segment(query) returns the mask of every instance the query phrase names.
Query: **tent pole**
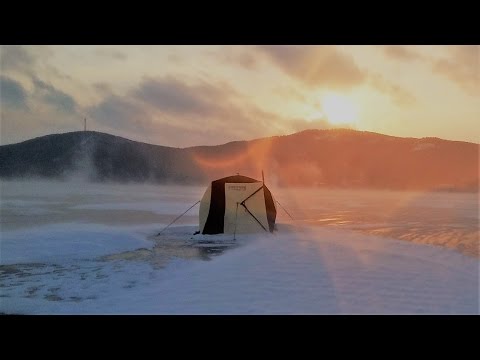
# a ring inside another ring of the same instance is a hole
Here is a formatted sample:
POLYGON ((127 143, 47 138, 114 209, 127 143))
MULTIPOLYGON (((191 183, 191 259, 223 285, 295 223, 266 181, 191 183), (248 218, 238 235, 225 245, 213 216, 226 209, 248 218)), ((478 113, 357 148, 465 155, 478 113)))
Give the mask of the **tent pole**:
POLYGON ((235 220, 234 235, 234 240, 233 238, 234 242, 236 239, 236 235, 237 223, 237 219, 238 207, 239 203, 237 201, 236 206, 235 220))
POLYGON ((250 211, 243 202, 239 204, 242 205, 245 209, 256 221, 267 233, 268 231, 263 225, 250 211))

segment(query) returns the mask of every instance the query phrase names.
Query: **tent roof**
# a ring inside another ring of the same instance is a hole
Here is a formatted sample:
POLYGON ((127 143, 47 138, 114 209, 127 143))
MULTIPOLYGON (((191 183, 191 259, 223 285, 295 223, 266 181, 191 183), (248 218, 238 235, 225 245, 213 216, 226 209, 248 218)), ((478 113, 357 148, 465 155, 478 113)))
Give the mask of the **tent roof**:
POLYGON ((234 176, 230 176, 215 180, 214 181, 214 182, 219 183, 244 183, 261 182, 258 180, 256 180, 252 178, 241 175, 232 175, 234 176))

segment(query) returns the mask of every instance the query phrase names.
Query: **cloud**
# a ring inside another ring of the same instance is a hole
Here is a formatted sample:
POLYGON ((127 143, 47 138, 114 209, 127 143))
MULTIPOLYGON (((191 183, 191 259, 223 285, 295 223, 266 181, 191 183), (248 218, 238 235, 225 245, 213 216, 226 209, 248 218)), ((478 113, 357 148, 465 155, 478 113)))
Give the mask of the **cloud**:
POLYGON ((0 141, 2 145, 26 140, 35 137, 55 133, 80 130, 83 128, 83 119, 76 114, 58 113, 51 108, 39 106, 33 101, 29 101, 28 104, 32 111, 23 111, 6 106, 1 108, 2 118, 1 122, 0 141))
POLYGON ((77 110, 77 105, 73 98, 50 85, 36 78, 33 78, 33 89, 27 92, 17 81, 2 76, 0 77, 1 89, 2 134, 0 136, 0 141, 2 144, 22 141, 34 137, 59 132, 78 130, 82 127, 77 110))
POLYGON ((155 79, 145 79, 138 88, 134 89, 130 94, 135 98, 142 101, 163 112, 173 115, 210 116, 214 116, 223 113, 228 104, 230 97, 236 94, 234 90, 225 85, 218 85, 214 86, 206 83, 202 83, 191 85, 172 77, 166 77, 155 79))
POLYGON ((57 89, 51 85, 44 82, 38 78, 34 77, 32 80, 35 87, 35 92, 39 97, 42 101, 53 106, 57 110, 67 113, 73 113, 76 111, 77 105, 76 101, 69 95, 62 91, 57 89))
POLYGON ((0 48, 0 67, 2 72, 11 74, 14 73, 28 77, 34 77, 37 72, 44 72, 54 76, 68 78, 68 76, 62 74, 55 68, 48 63, 47 59, 53 55, 53 51, 47 46, 34 46, 2 45, 0 48))
POLYGON ((1 66, 0 67, 2 71, 21 70, 30 69, 33 65, 35 61, 33 56, 22 46, 12 45, 2 45, 0 48, 0 55, 1 53, 0 62, 1 66))
POLYGON ((232 58, 245 68, 250 70, 256 68, 258 64, 257 60, 253 54, 246 52, 242 52, 237 54, 232 54, 226 55, 226 61, 230 61, 230 58, 232 58))
POLYGON ((94 122, 111 130, 115 128, 115 133, 130 132, 130 137, 148 139, 153 142, 170 146, 186 146, 210 144, 211 145, 241 139, 250 139, 262 136, 269 133, 283 133, 291 130, 278 115, 272 114, 252 105, 233 89, 223 83, 187 82, 182 79, 169 77, 165 78, 148 78, 143 81, 124 96, 109 95, 96 105, 85 110, 92 117, 94 122))
POLYGON ((27 109, 27 94, 25 90, 20 83, 14 80, 4 76, 0 76, 0 105, 5 104, 17 109, 27 109))
POLYGON ((391 45, 387 46, 384 46, 383 49, 385 54, 389 57, 397 60, 404 61, 410 61, 420 59, 422 58, 421 54, 417 52, 406 46, 398 45, 391 45))
POLYGON ((274 89, 274 93, 278 94, 281 98, 288 99, 292 99, 299 102, 305 103, 308 101, 306 96, 299 91, 292 87, 286 86, 279 86, 275 88, 274 89))
POLYGON ((255 69, 259 65, 258 58, 254 52, 251 47, 239 46, 229 46, 227 47, 223 47, 219 50, 207 51, 207 54, 212 56, 227 64, 231 63, 239 65, 247 70, 251 70, 255 69))
POLYGON ((370 74, 369 80, 371 84, 381 92, 386 95, 390 96, 395 104, 402 106, 406 106, 410 105, 415 104, 417 100, 416 100, 415 96, 403 88, 387 80, 386 78, 379 74, 370 74))
POLYGON ((51 106, 57 111, 64 113, 74 113, 77 107, 77 104, 73 97, 49 84, 40 79, 36 74, 42 73, 51 79, 72 80, 70 76, 63 74, 57 69, 49 64, 47 60, 53 54, 52 50, 47 46, 1 46, 1 71, 9 74, 10 78, 6 78, 4 86, 6 92, 5 96, 9 97, 8 104, 19 106, 26 108, 27 98, 30 105, 35 107, 37 112, 44 104, 51 106), (33 83, 33 91, 27 92, 20 84, 17 80, 12 80, 12 77, 33 83), (14 101, 15 96, 18 99, 14 101))
POLYGON ((103 47, 101 48, 97 48, 94 52, 96 55, 117 60, 126 60, 128 56, 127 55, 127 54, 116 49, 111 48, 107 47, 103 47))
POLYGON ((360 84, 365 81, 365 75, 358 67, 352 57, 331 46, 278 46, 259 46, 258 49, 268 56, 271 60, 287 74, 301 81, 305 84, 312 87, 327 87, 333 89, 347 89, 360 84))
MULTIPOLYGON (((324 119, 312 122, 296 119, 284 118, 280 115, 267 112, 252 104, 225 83, 188 82, 183 79, 170 77, 158 78, 146 78, 138 85, 122 96, 116 95, 104 84, 100 83, 92 86, 103 94, 103 100, 93 106, 83 108, 70 96, 44 81, 34 77, 33 82, 34 87, 29 100, 35 107, 35 111, 28 111, 22 119, 23 126, 33 128, 29 135, 39 136, 45 129, 59 131, 79 130, 82 117, 78 116, 80 112, 86 114, 89 119, 89 129, 108 132, 131 139, 170 146, 214 145, 236 140, 247 140, 274 134, 281 135, 311 128, 328 128, 332 126, 324 119)), ((29 94, 14 80, 2 77, 2 87, 17 89, 17 98, 26 100, 29 94)), ((7 120, 8 138, 20 140, 17 123, 7 120)), ((13 121, 15 113, 9 107, 7 117, 13 121)))
POLYGON ((110 85, 104 82, 97 82, 92 84, 93 88, 97 91, 102 94, 108 94, 112 93, 112 90, 110 85))
POLYGON ((480 87, 480 73, 479 52, 480 47, 477 45, 466 46, 460 45, 458 46, 448 46, 442 47, 446 50, 447 56, 440 58, 423 55, 410 47, 402 46, 387 46, 383 47, 384 52, 388 57, 403 61, 422 60, 426 64, 430 66, 434 73, 441 75, 455 83, 466 92, 472 95, 478 94, 480 87))
POLYGON ((71 96, 63 92, 35 77, 32 78, 32 89, 25 88, 15 79, 4 76, 0 76, 0 94, 1 128, 0 141, 2 144, 22 141, 32 137, 58 132, 62 132, 76 130, 80 130, 82 124, 80 120, 84 120, 79 115, 79 106, 71 96))
POLYGON ((479 60, 480 46, 453 46, 448 47, 449 57, 435 60, 432 61, 433 71, 449 79, 455 83, 468 93, 472 95, 478 94, 480 89, 480 64, 479 60))
POLYGON ((473 69, 476 68, 478 71, 479 61, 479 56, 480 48, 479 44, 474 46, 453 46, 449 47, 451 53, 455 60, 464 66, 467 66, 473 69))
POLYGON ((197 118, 193 118, 190 112, 179 112, 177 107, 173 112, 165 111, 158 107, 158 104, 150 105, 135 97, 110 95, 98 104, 87 109, 87 112, 93 120, 107 131, 129 138, 147 140, 154 143, 170 146, 189 146, 195 143, 199 144, 212 143, 213 139, 229 137, 226 133, 219 134, 219 128, 216 123, 219 117, 208 117, 208 127, 197 118))
POLYGON ((113 129, 118 128, 134 131, 140 131, 147 130, 151 127, 152 123, 151 117, 145 109, 139 104, 124 97, 120 97, 115 95, 110 95, 100 103, 87 109, 88 114, 101 124, 113 129))

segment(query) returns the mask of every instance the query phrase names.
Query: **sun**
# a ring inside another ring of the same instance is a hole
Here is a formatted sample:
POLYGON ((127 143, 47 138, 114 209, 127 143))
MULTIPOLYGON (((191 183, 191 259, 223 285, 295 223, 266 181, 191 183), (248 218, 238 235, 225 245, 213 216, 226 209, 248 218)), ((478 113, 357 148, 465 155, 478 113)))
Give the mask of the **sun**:
POLYGON ((355 105, 348 97, 340 95, 333 93, 328 93, 322 97, 321 101, 322 105, 322 109, 327 117, 328 121, 334 124, 352 124, 356 122, 358 118, 358 113, 357 109, 355 105))

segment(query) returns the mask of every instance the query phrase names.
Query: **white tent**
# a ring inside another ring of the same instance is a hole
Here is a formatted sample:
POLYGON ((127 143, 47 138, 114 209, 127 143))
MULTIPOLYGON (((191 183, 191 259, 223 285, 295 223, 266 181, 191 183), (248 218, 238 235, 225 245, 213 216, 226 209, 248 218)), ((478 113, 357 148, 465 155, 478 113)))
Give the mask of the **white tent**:
POLYGON ((200 231, 203 234, 213 234, 224 233, 231 234, 238 233, 273 232, 275 223, 276 213, 275 202, 271 193, 264 183, 251 178, 239 175, 236 175, 216 180, 211 183, 207 189, 200 203, 199 217, 200 231))

